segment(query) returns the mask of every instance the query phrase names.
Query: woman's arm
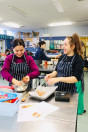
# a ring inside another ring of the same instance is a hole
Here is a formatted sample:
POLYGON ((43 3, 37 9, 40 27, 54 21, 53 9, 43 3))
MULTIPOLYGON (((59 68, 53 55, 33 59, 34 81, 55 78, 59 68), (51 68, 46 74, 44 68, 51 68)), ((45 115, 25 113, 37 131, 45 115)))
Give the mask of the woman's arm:
POLYGON ((53 71, 50 75, 51 75, 51 79, 52 78, 57 76, 57 71, 53 71))
POLYGON ((72 77, 60 77, 57 79, 61 82, 70 83, 74 83, 78 82, 77 78, 74 76, 70 76, 72 77))
POLYGON ((48 85, 52 85, 59 82, 70 83, 74 83, 78 82, 77 78, 74 76, 70 76, 72 77, 60 77, 52 78, 48 79, 48 83, 47 81, 48 85))
POLYGON ((46 75, 44 79, 46 80, 44 81, 48 81, 49 79, 57 76, 57 71, 54 71, 50 74, 46 75))
POLYGON ((47 57, 43 51, 40 53, 41 59, 42 60, 50 61, 52 59, 48 57, 47 57))
POLYGON ((12 59, 12 56, 7 56, 4 62, 4 64, 1 71, 1 74, 3 78, 10 82, 12 81, 13 77, 9 72, 10 71, 10 67, 12 59))

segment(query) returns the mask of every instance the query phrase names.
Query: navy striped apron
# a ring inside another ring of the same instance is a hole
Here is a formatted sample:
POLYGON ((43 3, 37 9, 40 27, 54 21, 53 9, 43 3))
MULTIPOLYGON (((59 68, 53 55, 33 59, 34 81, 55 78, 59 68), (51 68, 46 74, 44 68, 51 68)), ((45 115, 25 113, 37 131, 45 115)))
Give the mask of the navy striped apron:
POLYGON ((14 62, 15 58, 15 55, 13 55, 12 64, 11 62, 10 72, 13 77, 18 80, 21 81, 23 77, 27 75, 30 71, 29 67, 27 63, 25 55, 24 56, 24 62, 20 63, 16 63, 14 62))
MULTIPOLYGON (((57 64, 57 77, 68 77, 73 76, 72 65, 74 59, 76 55, 73 56, 71 62, 67 61, 66 62, 67 57, 65 54, 61 61, 57 64)), ((55 85, 58 85, 57 91, 64 91, 68 93, 72 93, 70 94, 76 93, 76 87, 75 83, 68 83, 60 82, 55 85)))

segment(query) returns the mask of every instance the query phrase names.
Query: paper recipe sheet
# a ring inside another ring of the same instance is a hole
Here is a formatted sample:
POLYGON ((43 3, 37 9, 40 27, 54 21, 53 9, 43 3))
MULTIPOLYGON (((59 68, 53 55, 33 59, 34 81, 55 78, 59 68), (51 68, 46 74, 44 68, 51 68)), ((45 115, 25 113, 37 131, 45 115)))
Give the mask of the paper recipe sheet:
POLYGON ((31 121, 35 121, 40 119, 53 112, 59 109, 59 108, 55 106, 50 104, 43 101, 40 103, 32 103, 34 104, 30 103, 24 104, 20 104, 20 107, 18 113, 18 117, 17 121, 20 122, 31 121))

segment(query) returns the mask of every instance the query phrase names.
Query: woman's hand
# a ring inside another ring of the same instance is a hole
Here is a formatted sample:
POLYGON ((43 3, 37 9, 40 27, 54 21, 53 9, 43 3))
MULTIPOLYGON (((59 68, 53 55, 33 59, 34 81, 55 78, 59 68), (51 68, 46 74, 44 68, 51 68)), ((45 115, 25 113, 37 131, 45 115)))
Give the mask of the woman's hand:
POLYGON ((12 84, 16 86, 21 86, 22 84, 22 82, 17 80, 14 78, 12 80, 12 84))
POLYGON ((30 77, 28 76, 24 76, 26 77, 23 77, 22 81, 25 83, 28 83, 30 81, 30 77))
POLYGON ((47 74, 49 75, 46 75, 44 79, 45 79, 46 83, 51 77, 51 74, 47 74))
POLYGON ((56 60, 57 59, 63 54, 60 54, 56 56, 56 60))
POLYGON ((48 79, 47 83, 48 85, 52 85, 60 81, 56 78, 51 78, 49 79, 48 79))

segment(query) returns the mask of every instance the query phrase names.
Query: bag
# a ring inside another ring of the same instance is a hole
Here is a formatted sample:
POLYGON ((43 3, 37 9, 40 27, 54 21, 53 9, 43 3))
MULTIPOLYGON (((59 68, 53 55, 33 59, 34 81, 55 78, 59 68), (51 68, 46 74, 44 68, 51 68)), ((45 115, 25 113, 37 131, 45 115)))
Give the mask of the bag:
POLYGON ((84 96, 84 92, 82 92, 82 84, 80 80, 79 82, 75 83, 77 88, 77 93, 79 94, 78 99, 78 105, 77 114, 80 115, 84 112, 84 101, 83 100, 84 96))

